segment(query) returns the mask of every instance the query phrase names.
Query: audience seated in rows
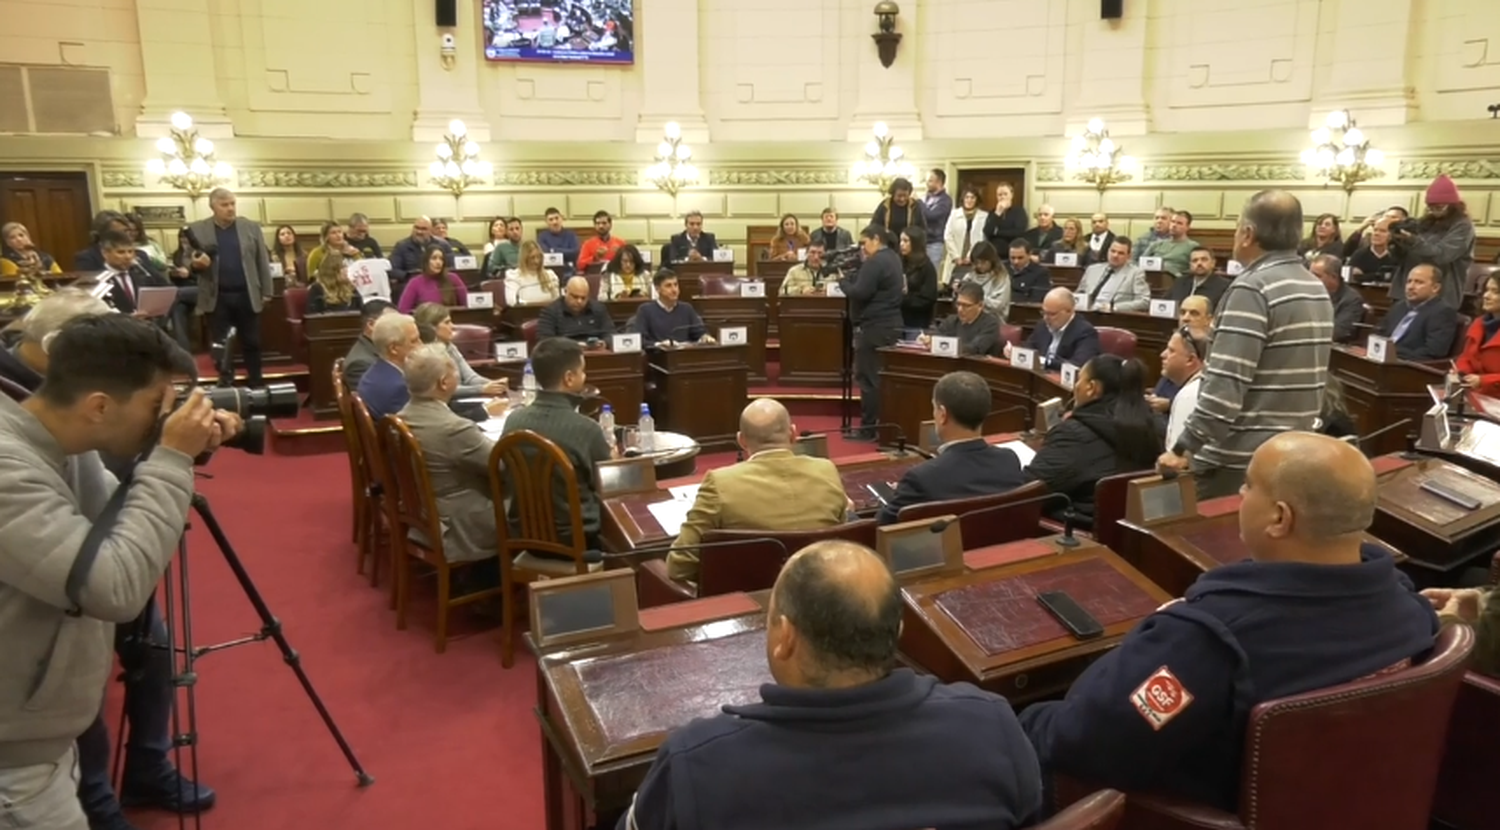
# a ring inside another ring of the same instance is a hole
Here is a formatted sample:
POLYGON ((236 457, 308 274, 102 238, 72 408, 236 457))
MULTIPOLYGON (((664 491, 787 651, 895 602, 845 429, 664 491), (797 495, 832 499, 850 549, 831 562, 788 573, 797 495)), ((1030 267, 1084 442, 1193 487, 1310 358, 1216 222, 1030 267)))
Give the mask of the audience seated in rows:
MULTIPOLYGON (((432 270, 430 248, 434 244, 444 253, 443 268, 452 268, 452 253, 446 242, 433 236, 431 220, 424 215, 414 220, 411 233, 393 247, 389 257, 390 265, 389 274, 392 296, 404 299, 402 291, 407 283, 416 277, 432 270)), ((414 307, 420 298, 409 307, 414 307)))
POLYGON ((536 240, 546 254, 562 254, 564 263, 558 272, 561 277, 571 276, 576 271, 581 249, 581 244, 575 231, 563 227, 563 218, 561 213, 556 207, 548 207, 544 215, 545 227, 538 232, 536 240))
POLYGON ((797 261, 806 255, 806 250, 811 243, 810 236, 801 226, 795 214, 784 214, 779 222, 777 232, 771 239, 768 256, 772 261, 797 261))
MULTIPOLYGON (((1074 296, 1069 289, 1059 287, 1048 292, 1041 304, 1041 320, 1025 343, 1025 347, 1035 350, 1038 367, 1055 372, 1065 362, 1080 366, 1100 354, 1101 348, 1098 332, 1088 320, 1077 314, 1074 296)), ((1012 352, 1012 346, 1007 342, 1004 347, 1004 357, 1009 358, 1012 352)))
POLYGON ((1338 217, 1334 214, 1326 213, 1320 215, 1313 221, 1311 233, 1299 243, 1297 250, 1309 265, 1318 255, 1341 255, 1344 247, 1338 217))
POLYGON ((1168 236, 1150 243, 1145 250, 1144 257, 1159 257, 1162 261, 1161 269, 1175 277, 1181 277, 1187 274, 1192 251, 1201 245, 1187 236, 1194 218, 1189 212, 1182 210, 1172 212, 1168 227, 1168 236))
POLYGON ((1023 238, 1014 240, 1010 243, 1007 267, 1010 279, 1012 297, 1015 302, 1032 303, 1041 301, 1052 287, 1050 275, 1047 267, 1037 262, 1032 255, 1035 249, 1023 238))
POLYGON ((369 235, 369 219, 364 213, 354 213, 349 219, 343 233, 348 243, 359 251, 361 257, 367 259, 381 259, 385 257, 381 244, 369 235))
POLYGON ((1446 359, 1450 356, 1457 333, 1458 320, 1456 308, 1443 302, 1440 296, 1439 272, 1435 265, 1423 264, 1416 267, 1405 275, 1405 299, 1393 305, 1381 322, 1379 334, 1390 339, 1400 360, 1429 361, 1446 359))
POLYGON ((613 259, 620 249, 626 245, 626 241, 612 234, 613 218, 607 211, 601 210, 594 213, 593 220, 595 236, 581 244, 576 267, 578 272, 601 269, 604 264, 613 259))
POLYGON ((562 337, 574 340, 607 339, 615 333, 615 326, 606 306, 594 297, 587 279, 581 276, 574 276, 567 281, 563 296, 543 309, 538 320, 537 333, 539 338, 562 337))
POLYGON ((793 448, 798 432, 785 407, 775 399, 761 398, 751 402, 741 413, 737 442, 748 456, 743 462, 706 472, 667 559, 669 577, 690 583, 697 580, 699 556, 695 546, 709 530, 814 530, 844 524, 851 506, 837 468, 829 459, 794 454, 793 448))
POLYGON ((279 267, 284 283, 287 287, 305 286, 309 278, 309 269, 294 227, 288 224, 276 226, 270 248, 270 262, 273 267, 279 267))
POLYGON ((360 311, 365 300, 348 276, 346 259, 342 253, 332 252, 321 258, 313 275, 312 283, 308 288, 306 314, 360 311))
POLYGON ((408 315, 398 313, 380 316, 375 322, 371 332, 371 338, 378 358, 359 380, 356 390, 375 420, 399 412, 409 401, 409 393, 402 373, 405 360, 412 350, 422 344, 415 320, 408 315))
MULTIPOLYGON (((316 275, 323 260, 331 254, 339 254, 345 261, 351 261, 366 257, 364 251, 347 239, 345 227, 338 222, 330 221, 323 224, 320 230, 320 244, 306 255, 306 269, 309 274, 316 275)), ((368 238, 364 240, 375 252, 379 250, 378 243, 368 238)))
MULTIPOLYGON (((485 257, 482 267, 483 278, 492 278, 498 275, 508 278, 508 272, 521 266, 524 261, 522 249, 524 229, 523 221, 516 217, 497 218, 491 225, 491 242, 487 243, 483 250, 485 257), (493 238, 497 225, 502 234, 498 240, 493 238)), ((534 273, 535 269, 527 268, 534 273)), ((538 261, 537 268, 542 264, 538 261)))
POLYGON ((821 212, 820 227, 810 232, 810 244, 820 244, 827 252, 840 251, 853 247, 855 243, 851 232, 840 226, 838 213, 834 208, 828 207, 821 212))
POLYGON ((432 233, 434 240, 447 245, 451 256, 463 256, 468 257, 472 255, 468 248, 461 241, 450 238, 448 232, 448 220, 444 218, 435 218, 432 222, 432 233))
POLYGON ((704 217, 700 211, 693 210, 684 215, 684 230, 670 237, 669 241, 661 248, 661 262, 662 266, 687 261, 697 262, 710 259, 717 247, 716 235, 703 231, 704 217))

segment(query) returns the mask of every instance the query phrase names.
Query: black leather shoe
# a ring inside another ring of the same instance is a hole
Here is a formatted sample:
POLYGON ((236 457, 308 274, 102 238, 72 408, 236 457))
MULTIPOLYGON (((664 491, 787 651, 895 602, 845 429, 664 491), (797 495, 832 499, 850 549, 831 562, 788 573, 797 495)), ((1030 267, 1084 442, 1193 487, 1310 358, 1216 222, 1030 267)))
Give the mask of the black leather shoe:
POLYGON ((120 803, 127 808, 154 808, 184 814, 198 813, 210 809, 216 801, 216 793, 210 788, 201 784, 196 784, 169 766, 152 779, 134 778, 127 771, 120 795, 120 803))
POLYGON ((141 830, 137 826, 131 823, 116 806, 107 817, 98 817, 90 816, 88 824, 90 830, 141 830))

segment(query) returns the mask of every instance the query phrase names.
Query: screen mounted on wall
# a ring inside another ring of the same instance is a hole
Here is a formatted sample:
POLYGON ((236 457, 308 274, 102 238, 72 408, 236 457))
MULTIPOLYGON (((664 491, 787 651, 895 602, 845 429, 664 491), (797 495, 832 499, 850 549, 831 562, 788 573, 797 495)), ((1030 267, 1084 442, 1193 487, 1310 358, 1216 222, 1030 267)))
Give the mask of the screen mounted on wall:
POLYGON ((485 58, 495 61, 518 61, 612 63, 630 64, 634 59, 634 22, 632 0, 481 0, 481 13, 485 39, 484 44, 485 58))

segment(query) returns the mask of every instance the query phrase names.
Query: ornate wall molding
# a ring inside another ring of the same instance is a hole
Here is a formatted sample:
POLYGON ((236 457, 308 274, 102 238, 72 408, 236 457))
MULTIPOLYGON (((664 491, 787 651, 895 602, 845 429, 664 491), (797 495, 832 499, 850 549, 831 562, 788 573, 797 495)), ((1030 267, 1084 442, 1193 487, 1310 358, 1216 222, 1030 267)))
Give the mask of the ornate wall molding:
POLYGON ((624 169, 580 170, 526 170, 500 169, 493 174, 492 181, 495 186, 544 187, 586 186, 599 187, 634 187, 640 185, 640 173, 634 170, 624 169))
POLYGON ((1037 182, 1057 183, 1065 181, 1065 168, 1061 166, 1049 165, 1046 165, 1037 167, 1037 182))
POLYGON ((260 169, 243 169, 236 172, 239 186, 259 188, 311 188, 356 189, 390 187, 414 187, 418 185, 417 174, 412 171, 327 171, 260 169))
POLYGON ((1500 179, 1500 159, 1478 159, 1466 161, 1459 160, 1437 161, 1403 161, 1398 165, 1398 179, 1407 179, 1430 180, 1441 174, 1460 179, 1500 179))
POLYGON ((710 186, 804 186, 827 185, 849 185, 850 172, 846 169, 761 170, 744 170, 711 168, 708 172, 710 186))
POLYGON ((106 170, 101 173, 102 186, 106 188, 144 188, 144 175, 140 172, 106 170))
POLYGON ((1203 181, 1292 181, 1305 179, 1307 173, 1302 165, 1288 164, 1180 164, 1176 165, 1148 165, 1143 168, 1143 180, 1152 181, 1196 182, 1203 181))

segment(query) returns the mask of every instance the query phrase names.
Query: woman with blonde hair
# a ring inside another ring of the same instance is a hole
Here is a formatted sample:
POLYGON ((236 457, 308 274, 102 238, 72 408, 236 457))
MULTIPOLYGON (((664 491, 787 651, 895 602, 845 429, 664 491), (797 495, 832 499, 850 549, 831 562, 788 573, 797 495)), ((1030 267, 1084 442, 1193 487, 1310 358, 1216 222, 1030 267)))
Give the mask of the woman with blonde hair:
POLYGON ((1054 261, 1057 253, 1072 253, 1077 255, 1079 267, 1088 264, 1087 256, 1089 252, 1088 237, 1083 231, 1082 224, 1078 219, 1068 218, 1063 221, 1063 237, 1048 247, 1048 261, 1054 261))
POLYGON ((800 226, 800 222, 794 214, 788 213, 781 218, 778 229, 770 244, 769 259, 779 261, 795 261, 799 259, 799 251, 805 251, 810 243, 809 234, 800 226))
POLYGON ((307 273, 316 274, 323 258, 334 251, 340 253, 345 260, 355 260, 361 258, 360 250, 346 241, 344 226, 336 221, 324 222, 320 230, 321 244, 310 252, 306 259, 307 273))
POLYGON ((344 255, 334 251, 322 259, 309 288, 306 312, 312 314, 334 312, 359 311, 363 305, 362 296, 347 275, 344 255))
POLYGON ((442 304, 429 302, 420 305, 412 312, 419 329, 430 329, 436 334, 436 342, 443 345, 459 373, 459 389, 454 397, 471 397, 479 395, 502 395, 508 390, 508 383, 505 379, 489 380, 477 373, 454 343, 456 329, 451 316, 451 310, 442 304))
POLYGON ((543 254, 540 247, 535 241, 526 240, 519 246, 519 259, 517 267, 506 270, 504 278, 505 304, 509 306, 548 303, 560 298, 559 280, 555 272, 543 266, 543 254))
POLYGON ((0 276, 13 277, 23 272, 31 274, 61 273, 61 269, 52 256, 36 249, 25 226, 18 222, 9 222, 0 227, 0 271, 0 276))

